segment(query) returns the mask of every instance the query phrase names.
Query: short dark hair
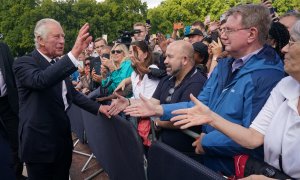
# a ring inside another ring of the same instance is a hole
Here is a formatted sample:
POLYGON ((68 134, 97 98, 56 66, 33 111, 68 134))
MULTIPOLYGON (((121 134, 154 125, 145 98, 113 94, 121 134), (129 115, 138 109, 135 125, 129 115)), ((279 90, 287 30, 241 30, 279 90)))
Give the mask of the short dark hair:
POLYGON ((284 25, 279 22, 273 22, 269 31, 269 38, 274 39, 276 43, 275 50, 283 60, 284 55, 281 51, 281 50, 284 46, 288 44, 290 37, 289 31, 287 29, 284 25))
POLYGON ((196 22, 192 23, 192 26, 199 26, 203 29, 205 29, 205 26, 203 22, 199 21, 194 21, 196 22))

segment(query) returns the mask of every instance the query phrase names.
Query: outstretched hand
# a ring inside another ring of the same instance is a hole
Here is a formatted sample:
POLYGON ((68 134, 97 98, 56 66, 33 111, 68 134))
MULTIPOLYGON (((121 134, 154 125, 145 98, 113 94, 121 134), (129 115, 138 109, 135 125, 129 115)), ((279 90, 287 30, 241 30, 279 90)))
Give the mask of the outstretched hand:
POLYGON ((171 113, 179 116, 172 117, 170 121, 175 121, 174 125, 176 126, 180 126, 181 129, 185 129, 194 126, 196 126, 212 122, 213 121, 213 117, 211 116, 213 112, 205 105, 199 101, 196 97, 191 94, 190 95, 191 101, 195 104, 194 107, 190 108, 176 110, 171 113))
POLYGON ((135 117, 147 117, 156 115, 155 108, 155 107, 150 100, 151 99, 148 99, 142 95, 140 94, 140 101, 137 103, 131 105, 127 107, 124 111, 126 114, 135 117))
POLYGON ((109 108, 109 106, 107 105, 100 105, 99 110, 99 112, 103 114, 109 118, 111 118, 111 117, 108 112, 109 108))
POLYGON ((122 96, 115 92, 114 94, 117 96, 117 99, 113 99, 111 105, 110 105, 108 113, 112 116, 114 116, 118 114, 122 111, 128 106, 129 106, 129 100, 126 98, 122 96))
POLYGON ((85 23, 81 28, 78 34, 77 38, 71 51, 74 57, 77 59, 80 54, 89 44, 92 40, 92 35, 91 37, 88 31, 89 31, 89 24, 87 23, 85 23))

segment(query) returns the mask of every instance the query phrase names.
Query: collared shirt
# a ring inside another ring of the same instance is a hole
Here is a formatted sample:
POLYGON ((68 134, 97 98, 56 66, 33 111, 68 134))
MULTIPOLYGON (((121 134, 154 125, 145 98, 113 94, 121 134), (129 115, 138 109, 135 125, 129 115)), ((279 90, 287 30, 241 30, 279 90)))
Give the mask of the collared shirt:
MULTIPOLYGON (((65 108, 65 110, 68 108, 69 104, 68 104, 66 95, 67 93, 67 89, 65 81, 63 79, 62 88, 62 96, 65 108)), ((67 54, 69 58, 70 58, 74 65, 74 66, 78 67, 79 63, 77 59, 76 61, 76 59, 70 51, 68 54, 67 54)), ((51 59, 38 50, 38 51, 49 63, 53 60, 51 59)))
POLYGON ((4 80, 4 76, 3 78, 4 74, 3 76, 2 71, 0 68, 0 90, 1 94, 0 92, 0 97, 2 97, 6 95, 7 94, 6 91, 7 90, 5 81, 4 80))
POLYGON ((261 48, 257 50, 251 53, 250 53, 245 56, 244 56, 241 58, 234 60, 233 64, 232 65, 232 72, 233 72, 237 69, 238 69, 245 64, 246 64, 246 63, 252 56, 256 54, 261 50, 264 48, 261 48))

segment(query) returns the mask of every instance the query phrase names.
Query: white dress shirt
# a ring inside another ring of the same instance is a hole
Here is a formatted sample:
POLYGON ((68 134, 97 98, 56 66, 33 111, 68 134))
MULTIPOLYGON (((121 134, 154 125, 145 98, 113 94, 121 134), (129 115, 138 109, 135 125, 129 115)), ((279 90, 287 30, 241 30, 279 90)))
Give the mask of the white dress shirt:
POLYGON ((0 68, 0 90, 1 94, 0 92, 0 97, 2 97, 6 95, 6 90, 7 90, 5 81, 4 80, 4 76, 3 78, 4 74, 3 76, 2 71, 0 68))
MULTIPOLYGON (((68 108, 69 104, 68 104, 66 95, 67 93, 67 89, 65 81, 63 79, 62 88, 62 96, 65 108, 65 110, 68 108)), ((67 55, 68 55, 68 56, 71 60, 74 65, 74 66, 78 67, 79 65, 78 59, 77 61, 76 59, 70 51, 67 55)), ((53 60, 51 59, 38 50, 38 51, 49 63, 53 60)))
MULTIPOLYGON (((140 76, 135 72, 133 71, 131 75, 131 79, 133 92, 133 98, 140 99, 139 94, 141 94, 147 98, 151 98, 159 82, 159 80, 157 79, 149 79, 148 75, 146 73, 144 76, 142 80, 140 80, 140 76)), ((151 65, 148 67, 153 68, 159 68, 155 65, 151 65)))

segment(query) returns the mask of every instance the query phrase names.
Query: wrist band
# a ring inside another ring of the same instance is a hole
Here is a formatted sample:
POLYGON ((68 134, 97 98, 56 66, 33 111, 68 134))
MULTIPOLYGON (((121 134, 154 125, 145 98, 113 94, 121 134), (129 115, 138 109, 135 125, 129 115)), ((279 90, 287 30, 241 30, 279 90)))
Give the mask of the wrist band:
POLYGON ((129 103, 129 107, 131 104, 131 102, 129 98, 127 98, 127 99, 129 103))

